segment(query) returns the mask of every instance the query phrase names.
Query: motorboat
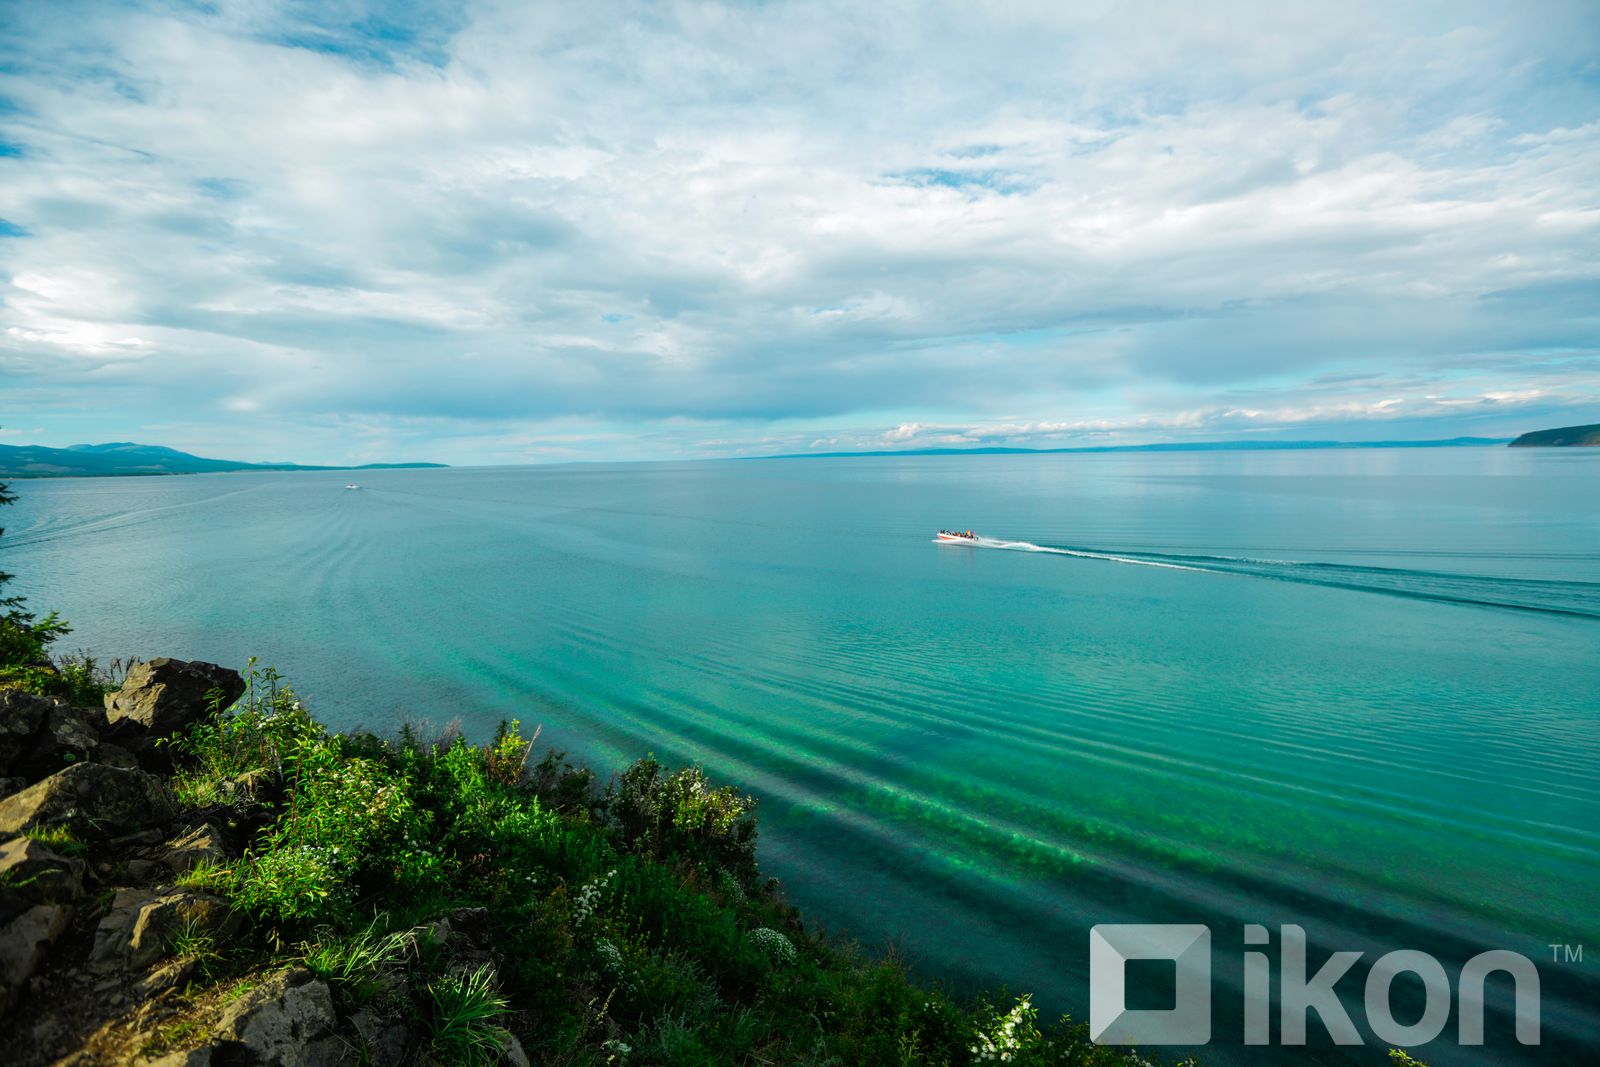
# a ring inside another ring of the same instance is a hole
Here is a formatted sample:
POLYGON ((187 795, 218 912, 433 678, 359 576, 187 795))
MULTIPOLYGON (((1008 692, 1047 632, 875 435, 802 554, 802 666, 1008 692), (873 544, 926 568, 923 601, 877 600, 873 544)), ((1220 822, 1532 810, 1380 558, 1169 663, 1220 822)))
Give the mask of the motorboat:
POLYGON ((939 530, 936 540, 940 543, 973 545, 977 543, 979 539, 977 535, 971 531, 959 531, 939 530))
POLYGON ((362 487, 358 484, 350 483, 345 485, 345 490, 358 490, 362 487))

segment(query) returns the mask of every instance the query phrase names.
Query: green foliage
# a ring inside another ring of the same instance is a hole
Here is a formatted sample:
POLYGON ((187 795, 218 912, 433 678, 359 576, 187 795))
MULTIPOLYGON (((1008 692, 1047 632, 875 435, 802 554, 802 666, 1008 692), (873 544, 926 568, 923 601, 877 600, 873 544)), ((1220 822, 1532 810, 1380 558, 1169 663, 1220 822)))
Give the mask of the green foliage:
POLYGON ((90 847, 80 840, 65 827, 55 825, 29 826, 22 831, 23 836, 31 839, 62 856, 85 854, 90 847))
MULTIPOLYGON (((15 688, 41 695, 69 695, 71 682, 65 682, 50 660, 48 646, 72 630, 53 611, 40 618, 27 609, 25 597, 5 594, 5 587, 14 576, 0 570, 0 688, 15 688)), ((14 503, 16 497, 0 482, 0 507, 14 503)))
POLYGON ((195 962, 198 973, 204 976, 212 975, 223 961, 223 954, 218 950, 213 936, 203 925, 191 919, 180 925, 169 938, 167 946, 170 953, 181 960, 195 962))
POLYGON ((237 904, 270 922, 293 925, 311 924, 340 913, 352 903, 346 868, 328 849, 302 845, 275 848, 247 856, 236 869, 230 888, 237 904))
POLYGON ((708 874, 724 869, 744 884, 752 884, 759 878, 755 858, 756 830, 753 800, 730 787, 712 788, 699 766, 666 773, 654 759, 646 756, 622 773, 608 796, 608 815, 623 847, 656 860, 672 857, 701 866, 708 874))
POLYGON ((342 936, 330 928, 320 930, 316 938, 300 943, 301 961, 319 977, 326 981, 347 1007, 363 1004, 379 991, 381 977, 385 970, 405 960, 416 944, 416 930, 383 933, 381 919, 376 918, 364 928, 353 934, 342 936))
POLYGON ((392 738, 329 735, 278 677, 251 662, 248 692, 234 708, 221 709, 174 746, 182 797, 193 803, 228 803, 225 816, 251 836, 245 856, 225 867, 203 863, 181 881, 228 896, 253 922, 239 962, 278 967, 287 954, 327 980, 346 1009, 372 1000, 379 1010, 425 1020, 433 1060, 481 1065, 499 1060, 508 1030, 516 1033, 534 1061, 563 1064, 944 1064, 961 1067, 993 1059, 1020 1065, 1133 1063, 1117 1050, 1096 1047, 1069 1021, 1041 1031, 1026 998, 1007 1007, 962 1003, 912 982, 899 961, 871 959, 805 931, 755 865, 756 826, 749 797, 709 783, 700 768, 672 771, 647 758, 621 772, 605 790, 558 752, 530 761, 533 740, 510 721, 486 745, 472 745, 452 728, 432 738, 411 727, 392 738), (417 934, 465 908, 490 925, 498 974, 443 924, 441 940, 417 934))
POLYGON ((427 986, 433 1010, 431 1018, 432 1051, 444 1063, 461 1067, 486 1067, 499 1061, 507 1032, 499 1023, 507 1015, 507 1000, 495 989, 495 975, 491 965, 485 964, 467 975, 445 974, 427 986))

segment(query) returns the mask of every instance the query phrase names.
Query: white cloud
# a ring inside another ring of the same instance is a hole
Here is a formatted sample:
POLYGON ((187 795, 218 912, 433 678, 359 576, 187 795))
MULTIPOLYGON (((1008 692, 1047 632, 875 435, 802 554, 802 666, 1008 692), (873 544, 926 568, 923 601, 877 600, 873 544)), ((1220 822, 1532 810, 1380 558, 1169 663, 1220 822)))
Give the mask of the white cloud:
POLYGON ((1594 86, 1580 74, 1600 38, 1595 11, 1580 5, 1489 6, 1109 5, 801 7, 468 4, 366 36, 388 10, 246 2, 208 13, 174 5, 25 8, 0 93, 14 105, 0 116, 0 216, 24 235, 0 238, 0 383, 55 410, 136 412, 201 437, 245 421, 271 456, 314 446, 330 459, 374 441, 441 458, 738 452, 847 437, 896 442, 1004 423, 1032 436, 1392 426, 1394 407, 1443 436, 1480 424, 1477 405, 1417 403, 1406 383, 1480 381, 1480 395, 1538 393, 1505 419, 1596 394, 1600 141, 1594 86), (1344 373, 1383 378, 1369 392, 1322 379, 1344 373), (1246 408, 1229 397, 1271 393, 1278 401, 1246 408))

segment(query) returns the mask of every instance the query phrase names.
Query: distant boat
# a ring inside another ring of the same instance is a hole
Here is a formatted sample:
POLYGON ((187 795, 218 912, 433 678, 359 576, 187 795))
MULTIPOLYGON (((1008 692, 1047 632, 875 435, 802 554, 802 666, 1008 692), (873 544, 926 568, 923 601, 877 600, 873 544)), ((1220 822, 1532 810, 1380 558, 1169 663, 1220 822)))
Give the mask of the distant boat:
POLYGON ((978 540, 978 535, 970 532, 939 530, 936 540, 941 543, 974 545, 978 540))
POLYGON ((347 490, 358 490, 362 487, 358 484, 352 483, 347 483, 344 488, 347 490))

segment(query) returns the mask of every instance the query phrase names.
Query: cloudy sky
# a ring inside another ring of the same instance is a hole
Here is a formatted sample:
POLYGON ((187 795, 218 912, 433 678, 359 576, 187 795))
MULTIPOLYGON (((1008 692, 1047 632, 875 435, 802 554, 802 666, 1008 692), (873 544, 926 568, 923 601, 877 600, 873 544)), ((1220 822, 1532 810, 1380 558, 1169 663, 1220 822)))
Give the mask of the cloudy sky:
POLYGON ((0 444, 137 440, 233 458, 356 461, 409 458, 498 463, 977 444, 1039 446, 1254 438, 1375 439, 1492 435, 1600 419, 1600 5, 1590 1, 1285 3, 548 3, 229 0, 108 4, 0 0, 0 444))

